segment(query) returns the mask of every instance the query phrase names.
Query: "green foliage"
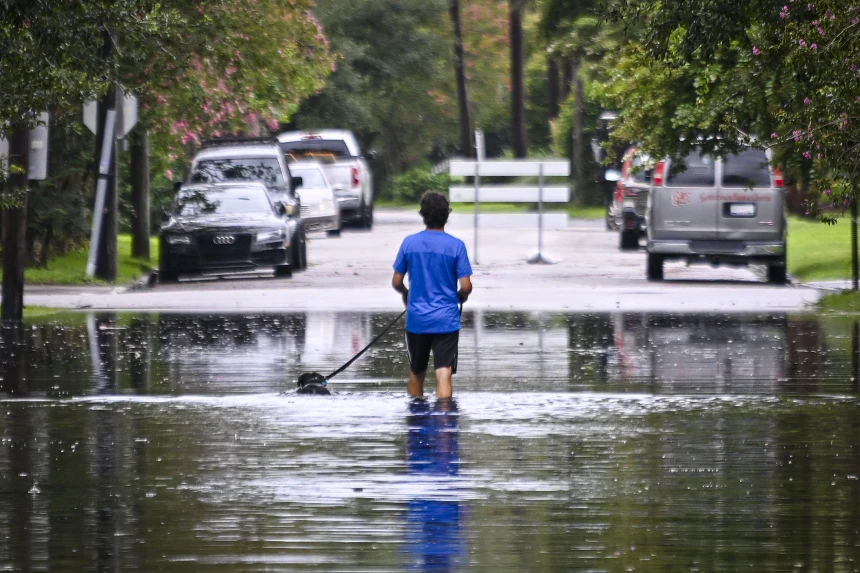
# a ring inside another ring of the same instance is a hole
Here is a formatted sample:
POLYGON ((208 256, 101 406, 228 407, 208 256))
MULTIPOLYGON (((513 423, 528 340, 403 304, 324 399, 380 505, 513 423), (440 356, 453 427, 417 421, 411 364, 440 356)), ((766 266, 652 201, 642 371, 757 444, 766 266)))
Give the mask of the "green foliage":
POLYGON ((433 174, 429 165, 421 165, 412 168, 403 173, 394 176, 390 184, 390 194, 393 200, 402 203, 417 203, 425 191, 435 191, 447 194, 448 189, 451 183, 451 179, 447 172, 433 174))
POLYGON ((58 2, 51 0, 29 0, 25 2, 0 2, 0 76, 3 80, 3 88, 0 92, 0 135, 8 135, 16 124, 35 126, 38 112, 58 106, 69 108, 94 97, 106 88, 122 64, 132 66, 162 49, 162 42, 179 34, 183 22, 175 11, 166 9, 156 0, 115 0, 109 3, 98 0, 80 0, 73 2, 58 2), (110 59, 103 58, 98 51, 108 30, 113 37, 123 38, 123 49, 110 59))
POLYGON ((354 0, 347 8, 340 0, 319 0, 315 12, 331 40, 332 49, 338 54, 337 69, 329 78, 324 89, 301 105, 295 117, 294 125, 302 129, 332 127, 355 131, 364 148, 374 147, 380 154, 374 168, 378 185, 389 174, 398 172, 457 141, 456 102, 454 98, 451 32, 444 0, 354 0))

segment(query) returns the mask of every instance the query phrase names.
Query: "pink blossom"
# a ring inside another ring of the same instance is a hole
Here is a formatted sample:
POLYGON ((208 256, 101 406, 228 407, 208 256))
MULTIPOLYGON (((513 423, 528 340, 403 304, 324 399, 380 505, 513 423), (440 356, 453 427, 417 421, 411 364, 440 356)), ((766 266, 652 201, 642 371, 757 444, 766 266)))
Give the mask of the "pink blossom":
POLYGON ((760 55, 761 52, 756 48, 758 47, 753 47, 753 51, 752 49, 753 54, 757 56, 760 55))
POLYGON ((806 43, 804 39, 800 39, 799 41, 799 45, 802 47, 806 45, 806 43))
POLYGON ((164 171, 164 175, 169 181, 173 181, 174 179, 174 174, 172 170, 168 169, 164 171))
POLYGON ((804 151, 803 153, 803 157, 806 159, 811 159, 811 153, 808 151, 804 151))
POLYGON ((803 102, 807 107, 810 103, 810 101, 808 97, 806 98, 804 98, 803 102))
MULTIPOLYGON (((777 138, 777 134, 778 133, 774 132, 771 134, 771 138, 777 138)), ((860 99, 859 97, 858 99, 860 99)))
POLYGON ((829 197, 831 194, 831 189, 828 188, 824 190, 824 194, 829 197))
POLYGON ((816 43, 812 43, 810 47, 813 50, 817 50, 817 45, 816 43))
POLYGON ((280 124, 278 120, 275 118, 271 118, 265 121, 268 127, 271 131, 276 131, 280 128, 280 124))

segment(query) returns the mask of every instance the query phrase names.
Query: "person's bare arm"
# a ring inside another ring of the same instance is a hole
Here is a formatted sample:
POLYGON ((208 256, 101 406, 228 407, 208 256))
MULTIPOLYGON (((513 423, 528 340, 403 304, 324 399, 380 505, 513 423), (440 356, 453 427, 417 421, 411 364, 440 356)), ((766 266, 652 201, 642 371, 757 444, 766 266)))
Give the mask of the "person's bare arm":
POLYGON ((470 276, 466 276, 459 279, 459 285, 458 298, 461 303, 465 303, 467 300, 473 289, 470 276))
POLYGON ((407 305, 408 297, 408 289, 404 283, 404 275, 399 273, 395 272, 392 279, 392 285, 393 289, 402 295, 404 305, 407 305))

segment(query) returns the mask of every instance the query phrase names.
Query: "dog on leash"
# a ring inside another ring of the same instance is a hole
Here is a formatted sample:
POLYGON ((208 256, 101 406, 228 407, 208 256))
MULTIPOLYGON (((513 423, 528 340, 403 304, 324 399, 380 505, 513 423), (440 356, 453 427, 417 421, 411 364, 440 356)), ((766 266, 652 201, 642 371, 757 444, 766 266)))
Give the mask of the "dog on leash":
POLYGON ((331 393, 326 386, 326 381, 324 377, 318 373, 304 373, 299 376, 297 394, 319 395, 331 395, 331 393))

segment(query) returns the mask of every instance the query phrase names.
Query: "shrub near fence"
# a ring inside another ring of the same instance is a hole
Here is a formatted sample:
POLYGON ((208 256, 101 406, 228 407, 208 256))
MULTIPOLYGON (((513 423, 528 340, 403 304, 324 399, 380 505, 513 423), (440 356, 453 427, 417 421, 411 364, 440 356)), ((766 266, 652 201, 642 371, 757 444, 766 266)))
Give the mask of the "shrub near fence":
POLYGON ((450 177, 447 172, 443 173, 433 174, 429 165, 420 165, 393 177, 390 188, 392 199, 397 202, 408 203, 417 203, 425 191, 436 191, 447 194, 450 183, 450 177))

